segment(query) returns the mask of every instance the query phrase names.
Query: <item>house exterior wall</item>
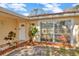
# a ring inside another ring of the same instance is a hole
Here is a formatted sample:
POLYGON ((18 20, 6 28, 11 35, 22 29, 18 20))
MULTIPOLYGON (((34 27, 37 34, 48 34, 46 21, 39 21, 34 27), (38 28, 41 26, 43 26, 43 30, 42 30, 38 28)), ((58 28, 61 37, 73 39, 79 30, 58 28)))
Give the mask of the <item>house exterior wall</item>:
MULTIPOLYGON (((7 37, 9 32, 12 31, 16 33, 16 38, 10 42, 17 41, 19 41, 19 23, 23 22, 25 20, 22 18, 18 17, 14 15, 3 12, 0 11, 0 45, 5 44, 9 41, 7 39, 7 41, 3 39, 6 37, 7 37)), ((27 22, 27 21, 26 20, 26 22, 27 22)), ((27 27, 27 26, 26 25, 26 27, 27 27)))
MULTIPOLYGON (((60 17, 47 19, 43 19, 37 20, 39 19, 34 20, 30 20, 30 23, 33 23, 38 24, 39 22, 43 22, 47 20, 50 21, 48 20, 52 20, 56 21, 57 19, 57 21, 68 20, 73 20, 74 22, 74 29, 77 25, 77 28, 72 30, 75 31, 75 36, 74 36, 76 41, 76 45, 78 45, 79 47, 79 16, 68 16, 66 17, 60 17), (77 32, 77 33, 76 34, 76 32, 77 32)), ((38 16, 38 18, 39 18, 39 17, 38 16)))
MULTIPOLYGON (((72 16, 60 17, 56 17, 47 19, 43 19, 37 20, 39 19, 35 20, 36 19, 32 20, 28 19, 24 19, 20 17, 14 15, 10 15, 10 14, 3 12, 5 13, 1 12, 0 13, 0 45, 3 44, 7 43, 8 42, 3 39, 8 35, 8 34, 10 31, 14 31, 16 34, 16 36, 15 41, 19 41, 19 29, 20 31, 19 25, 22 23, 26 24, 24 25, 25 27, 25 33, 26 39, 24 40, 29 40, 29 38, 28 34, 29 28, 31 24, 31 23, 35 23, 36 25, 40 23, 42 21, 43 22, 47 20, 55 20, 59 21, 66 20, 74 20, 76 26, 77 25, 78 26, 77 30, 79 30, 79 16, 72 16)), ((76 36, 76 40, 78 44, 79 44, 78 40, 79 42, 79 34, 74 35, 76 36)))

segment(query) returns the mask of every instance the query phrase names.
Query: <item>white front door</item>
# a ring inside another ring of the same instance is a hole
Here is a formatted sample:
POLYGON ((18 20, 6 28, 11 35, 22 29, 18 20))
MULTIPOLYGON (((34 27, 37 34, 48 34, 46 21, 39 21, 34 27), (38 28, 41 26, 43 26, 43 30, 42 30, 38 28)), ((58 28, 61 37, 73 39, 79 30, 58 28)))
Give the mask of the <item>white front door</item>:
POLYGON ((24 25, 23 23, 19 25, 19 40, 25 40, 26 39, 25 30, 25 23, 24 25))

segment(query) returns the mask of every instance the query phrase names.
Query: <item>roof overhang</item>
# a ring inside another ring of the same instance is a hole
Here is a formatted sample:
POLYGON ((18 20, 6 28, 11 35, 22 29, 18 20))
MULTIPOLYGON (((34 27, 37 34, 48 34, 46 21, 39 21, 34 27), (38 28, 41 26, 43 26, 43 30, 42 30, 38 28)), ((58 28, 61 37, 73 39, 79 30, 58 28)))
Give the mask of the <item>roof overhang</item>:
POLYGON ((79 12, 73 12, 71 13, 65 13, 53 14, 44 15, 34 16, 28 16, 27 18, 31 20, 34 19, 35 20, 36 19, 40 19, 53 18, 62 17, 75 16, 79 16, 79 12))
POLYGON ((0 7, 0 12, 6 13, 12 15, 12 16, 21 17, 19 18, 27 19, 26 16, 24 16, 20 14, 14 12, 6 9, 2 7, 0 7))
POLYGON ((10 14, 14 16, 18 17, 29 20, 37 20, 49 18, 54 18, 61 17, 74 16, 79 16, 79 11, 66 12, 57 13, 47 14, 40 15, 28 16, 24 16, 14 12, 6 9, 2 7, 0 7, 0 12, 2 12, 10 14))

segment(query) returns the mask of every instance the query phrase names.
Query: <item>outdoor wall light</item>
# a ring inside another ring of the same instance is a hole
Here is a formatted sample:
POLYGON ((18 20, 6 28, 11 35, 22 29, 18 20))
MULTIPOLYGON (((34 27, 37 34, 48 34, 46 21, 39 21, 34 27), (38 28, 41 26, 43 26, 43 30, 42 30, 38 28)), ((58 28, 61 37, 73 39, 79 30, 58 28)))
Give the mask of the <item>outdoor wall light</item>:
POLYGON ((24 27, 24 24, 22 24, 21 27, 24 27))

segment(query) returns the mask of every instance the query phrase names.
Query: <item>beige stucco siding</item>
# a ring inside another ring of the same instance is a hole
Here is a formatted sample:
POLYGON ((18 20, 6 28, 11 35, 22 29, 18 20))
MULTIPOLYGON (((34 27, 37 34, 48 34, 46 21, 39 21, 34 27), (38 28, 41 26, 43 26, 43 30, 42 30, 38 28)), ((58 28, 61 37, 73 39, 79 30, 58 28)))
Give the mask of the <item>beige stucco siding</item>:
POLYGON ((16 33, 16 37, 15 40, 19 39, 18 38, 18 29, 17 31, 18 27, 18 21, 19 19, 12 15, 6 13, 0 12, 0 45, 7 43, 8 42, 4 40, 5 36, 6 38, 8 34, 11 30, 12 31, 16 33))
POLYGON ((4 18, 2 19, 0 19, 0 44, 4 44, 2 43, 6 42, 4 39, 8 34, 11 30, 12 31, 16 32, 17 24, 16 20, 7 18, 6 19, 4 18))

